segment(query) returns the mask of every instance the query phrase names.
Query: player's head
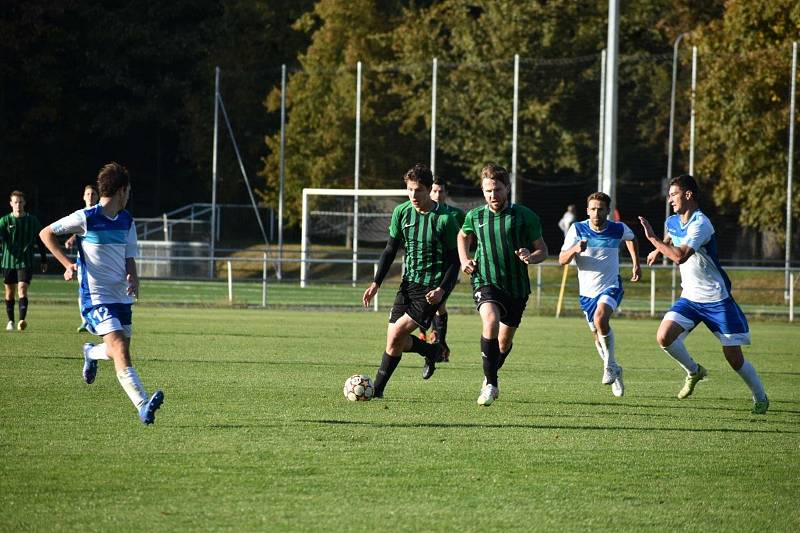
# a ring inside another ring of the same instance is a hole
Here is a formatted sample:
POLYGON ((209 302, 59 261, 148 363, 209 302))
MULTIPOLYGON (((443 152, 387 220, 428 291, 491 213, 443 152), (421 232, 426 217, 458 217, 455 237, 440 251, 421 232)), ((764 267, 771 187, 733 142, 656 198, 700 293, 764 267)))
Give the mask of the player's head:
POLYGON ((485 200, 490 209, 496 212, 500 211, 506 206, 510 182, 508 172, 504 167, 489 163, 481 170, 481 186, 485 200))
POLYGON ((587 197, 587 214, 595 226, 604 226, 610 212, 611 198, 606 194, 602 192, 594 192, 587 197))
POLYGON ((96 185, 91 184, 87 184, 84 189, 83 198, 85 203, 85 207, 90 207, 96 204, 99 200, 99 196, 96 185))
POLYGON ((685 174, 672 178, 669 183, 668 200, 672 207, 674 212, 678 214, 683 214, 689 209, 697 206, 699 190, 696 180, 690 175, 685 174))
POLYGON ((120 205, 124 207, 127 203, 130 191, 130 177, 127 169, 114 161, 103 166, 99 172, 97 180, 99 193, 101 198, 113 198, 117 193, 121 195, 121 200, 125 200, 120 205))
POLYGON ((438 203, 445 203, 447 197, 446 182, 444 178, 439 176, 434 176, 431 188, 430 195, 432 200, 438 203))
POLYGON ((25 205, 26 201, 24 192, 17 190, 15 190, 10 193, 10 205, 14 216, 19 216, 25 213, 25 205))
POLYGON ((430 195, 430 191, 433 181, 433 176, 429 168, 425 164, 418 163, 406 172, 404 179, 409 199, 414 207, 427 210, 431 202, 430 195))

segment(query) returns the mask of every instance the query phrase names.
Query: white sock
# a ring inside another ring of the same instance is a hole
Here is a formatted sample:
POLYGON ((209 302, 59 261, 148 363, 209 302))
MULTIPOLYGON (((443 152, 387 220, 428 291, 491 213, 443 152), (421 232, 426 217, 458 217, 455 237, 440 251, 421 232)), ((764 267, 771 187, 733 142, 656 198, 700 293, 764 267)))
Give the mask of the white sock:
POLYGON ((602 345, 598 339, 596 338, 594 342, 595 344, 596 349, 601 359, 604 363, 604 367, 605 365, 606 356, 604 350, 604 349, 602 345))
POLYGON ((107 353, 106 346, 104 342, 95 346, 89 350, 88 355, 89 358, 95 360, 109 360, 110 358, 107 353))
POLYGON ((755 369, 749 361, 745 359, 743 365, 737 372, 740 375, 752 392, 754 400, 762 401, 767 397, 762 383, 755 369))
POLYGON ((120 384, 136 408, 138 409, 147 402, 148 396, 137 372, 133 367, 127 367, 117 373, 117 378, 120 384))
POLYGON ((605 359, 605 365, 609 368, 613 368, 617 365, 615 357, 614 338, 613 330, 609 328, 608 334, 604 335, 598 334, 598 338, 599 342, 603 348, 606 356, 605 359))
POLYGON ((685 346, 682 339, 680 337, 667 347, 661 347, 664 351, 678 362, 684 369, 687 373, 692 374, 696 373, 698 369, 698 365, 692 358, 685 346))

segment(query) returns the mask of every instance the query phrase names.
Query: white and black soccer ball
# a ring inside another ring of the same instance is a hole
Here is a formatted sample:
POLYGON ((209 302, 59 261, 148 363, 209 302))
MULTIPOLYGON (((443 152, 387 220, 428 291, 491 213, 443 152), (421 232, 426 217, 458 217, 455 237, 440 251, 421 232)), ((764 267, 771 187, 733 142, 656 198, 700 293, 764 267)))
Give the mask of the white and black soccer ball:
POLYGON ((368 401, 372 399, 374 392, 374 388, 372 380, 367 375, 357 374, 348 378, 344 383, 343 392, 346 399, 350 401, 368 401))

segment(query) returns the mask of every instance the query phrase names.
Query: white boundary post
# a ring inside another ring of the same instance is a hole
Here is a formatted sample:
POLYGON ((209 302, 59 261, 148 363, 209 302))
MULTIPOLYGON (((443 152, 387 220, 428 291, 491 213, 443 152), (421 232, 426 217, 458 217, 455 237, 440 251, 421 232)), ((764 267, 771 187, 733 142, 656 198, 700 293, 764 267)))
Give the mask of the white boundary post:
POLYGON ((513 100, 512 123, 512 150, 511 173, 511 200, 512 204, 517 202, 517 146, 518 130, 519 78, 519 54, 514 54, 514 77, 513 100))
POLYGON ((431 173, 435 175, 436 136, 437 88, 438 59, 434 57, 432 63, 432 90, 431 113, 431 133, 430 156, 430 167, 431 173))
POLYGON ((600 90, 599 119, 598 162, 597 192, 603 189, 603 165, 604 147, 605 105, 605 87, 606 65, 606 49, 601 51, 601 71, 600 90))
POLYGON ((651 317, 655 316, 655 304, 656 282, 656 273, 655 268, 651 268, 651 272, 650 295, 650 315, 651 317))
POLYGON ((281 68, 281 106, 280 133, 279 188, 278 219, 278 259, 276 276, 278 280, 282 280, 283 237, 284 199, 285 169, 285 119, 286 115, 285 111, 286 95, 286 66, 284 63, 281 68))
POLYGON ((790 271, 789 290, 789 321, 792 322, 794 321, 794 277, 790 271))
POLYGON ((696 96, 697 63, 697 46, 692 46, 692 64, 691 87, 691 103, 690 126, 690 142, 689 165, 689 174, 694 176, 695 144, 695 138, 696 96))
MULTIPOLYGON (((356 129, 355 152, 354 188, 357 194, 359 187, 359 180, 360 174, 359 170, 360 164, 360 131, 361 109, 361 87, 362 65, 360 60, 357 64, 356 112, 356 129)), ((354 195, 353 214, 353 234, 352 251, 353 255, 352 274, 352 286, 355 287, 357 278, 358 246, 358 194, 354 195)))
POLYGON ((786 216, 785 247, 785 290, 788 291, 788 287, 791 276, 790 270, 791 266, 791 248, 792 226, 792 207, 793 165, 793 157, 794 135, 796 83, 797 73, 797 57, 798 43, 796 40, 793 44, 791 78, 790 112, 789 115, 789 145, 788 150, 787 189, 786 216))
POLYGON ((233 290, 232 269, 232 265, 230 260, 226 261, 227 267, 228 294, 229 303, 233 304, 233 290))
POLYGON ((263 254, 262 277, 262 307, 266 307, 267 303, 267 254, 265 251, 263 254))
MULTIPOLYGON (((376 293, 373 299, 373 309, 376 313, 378 310, 378 301, 379 293, 376 293)), ((373 276, 374 278, 377 274, 378 267, 377 263, 373 265, 373 276)))
POLYGON ((211 209, 210 232, 209 278, 215 278, 215 268, 214 261, 216 233, 216 200, 217 178, 218 133, 219 87, 220 69, 217 65, 215 72, 214 114, 213 141, 212 164, 212 188, 211 209))
POLYGON ((537 308, 541 306, 541 300, 542 278, 542 267, 541 263, 537 265, 537 271, 536 294, 536 298, 537 308))
POLYGON ((618 68, 619 34, 619 0, 608 0, 608 29, 606 53, 607 57, 606 63, 605 96, 606 102, 605 111, 603 171, 603 186, 601 190, 610 196, 612 205, 616 205, 617 157, 617 128, 618 96, 617 86, 618 68))

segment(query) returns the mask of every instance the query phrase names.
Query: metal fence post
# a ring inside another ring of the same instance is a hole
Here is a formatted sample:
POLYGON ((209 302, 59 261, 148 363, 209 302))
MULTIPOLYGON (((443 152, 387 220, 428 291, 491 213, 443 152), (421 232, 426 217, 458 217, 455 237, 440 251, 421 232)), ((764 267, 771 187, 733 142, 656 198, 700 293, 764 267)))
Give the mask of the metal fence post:
POLYGON ((267 303, 267 254, 265 251, 263 254, 262 277, 262 307, 266 307, 267 303))
MULTIPOLYGON (((378 293, 376 293, 374 298, 373 301, 373 309, 376 313, 378 310, 378 293)), ((377 276, 378 264, 377 266, 377 263, 373 265, 373 279, 377 276)))
POLYGON ((233 304, 233 290, 232 269, 232 265, 230 260, 226 261, 227 265, 228 289, 228 297, 229 303, 233 304))
POLYGON ((655 268, 651 268, 651 273, 650 296, 650 315, 651 317, 655 316, 655 304, 656 282, 656 273, 655 268))

